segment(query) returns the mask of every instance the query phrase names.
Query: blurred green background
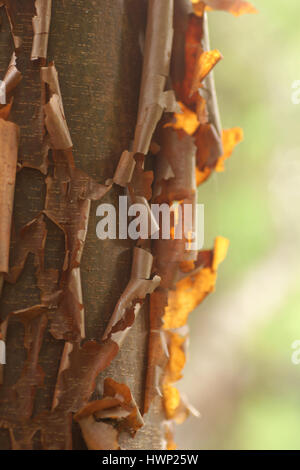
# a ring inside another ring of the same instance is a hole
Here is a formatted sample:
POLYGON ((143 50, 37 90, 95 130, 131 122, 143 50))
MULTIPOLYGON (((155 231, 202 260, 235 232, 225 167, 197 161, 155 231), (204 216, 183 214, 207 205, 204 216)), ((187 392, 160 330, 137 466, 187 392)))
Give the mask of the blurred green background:
POLYGON ((299 248, 300 216, 300 106, 292 103, 292 83, 300 78, 300 30, 299 26, 300 8, 299 0, 253 0, 259 15, 246 15, 236 18, 226 12, 209 12, 211 48, 218 48, 225 58, 215 67, 215 77, 223 128, 239 126, 244 129, 245 139, 226 163, 226 173, 214 174, 199 190, 198 202, 205 203, 205 247, 210 248, 216 235, 223 235, 231 240, 228 257, 220 268, 216 292, 204 301, 190 317, 190 356, 179 388, 202 415, 200 419, 192 418, 176 429, 176 440, 180 449, 300 449, 300 365, 291 363, 292 343, 300 337, 300 252, 299 248))

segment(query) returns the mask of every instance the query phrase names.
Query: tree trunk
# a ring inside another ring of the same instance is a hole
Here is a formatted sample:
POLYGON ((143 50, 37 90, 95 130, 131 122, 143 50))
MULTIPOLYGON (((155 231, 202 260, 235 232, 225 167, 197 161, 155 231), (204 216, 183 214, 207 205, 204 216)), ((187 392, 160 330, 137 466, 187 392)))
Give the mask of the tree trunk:
MULTIPOLYGON (((66 118, 72 139, 76 166, 101 183, 113 175, 123 150, 129 148, 135 130, 142 66, 142 56, 140 46, 140 33, 144 31, 146 18, 146 2, 139 0, 76 0, 53 1, 48 51, 48 60, 54 60, 58 73, 66 118)), ((96 212, 97 202, 92 202, 87 237, 81 264, 81 273, 85 314, 86 338, 91 339, 101 338, 116 303, 128 281, 131 267, 133 242, 129 240, 99 240, 96 236, 96 212)), ((32 40, 32 17, 36 14, 33 0, 20 0, 15 3, 15 34, 21 36, 23 43, 16 63, 24 78, 15 93, 11 119, 22 128, 18 159, 27 166, 41 162, 41 146, 43 135, 43 126, 41 104, 40 63, 30 60, 32 40)), ((129 386, 138 405, 142 407, 145 371, 147 340, 148 308, 145 304, 117 357, 100 377, 97 389, 101 390, 103 378, 110 377, 129 386)), ((44 175, 38 170, 24 167, 17 173, 13 218, 12 253, 18 242, 14 243, 21 228, 36 217, 43 208, 46 188, 44 175)), ((39 363, 45 374, 43 386, 35 387, 33 417, 51 408, 53 395, 63 348, 63 341, 54 339, 46 327, 39 357, 39 363)), ((21 276, 15 284, 4 283, 1 304, 1 320, 5 319, 9 313, 40 303, 35 276, 34 256, 30 255, 21 276)), ((20 322, 10 317, 6 340, 7 363, 4 369, 4 382, 1 393, 5 394, 20 378, 25 363, 24 328, 20 322)), ((160 448, 162 437, 156 420, 161 420, 159 403, 133 440, 126 432, 120 438, 121 448, 160 448)), ((45 253, 47 267, 61 270, 64 257, 64 240, 62 232, 53 222, 46 220, 48 232, 45 253)), ((4 9, 1 7, 2 27, 0 38, 0 70, 5 73, 12 53, 12 42, 9 25, 4 9)), ((12 446, 24 448, 24 444, 13 443, 14 439, 18 441, 18 428, 11 443, 7 426, 0 429, 0 449, 8 449, 12 446)), ((115 185, 102 201, 116 204, 118 196, 124 193, 123 189, 115 185)), ((78 430, 78 425, 73 426, 73 449, 86 448, 78 430)), ((0 420, 8 412, 4 401, 0 406, 0 420)), ((40 448, 39 433, 34 436, 34 448, 40 448)))
POLYGON ((172 438, 172 425, 183 421, 192 410, 173 385, 182 377, 188 331, 186 324, 188 315, 215 287, 218 266, 226 256, 228 240, 217 236, 213 250, 198 251, 195 218, 198 185, 207 180, 214 171, 224 171, 224 163, 243 136, 240 128, 222 131, 211 69, 223 58, 218 50, 209 51, 205 8, 226 9, 235 15, 245 12, 245 2, 170 0, 61 0, 1 0, 0 8, 2 22, 0 64, 8 103, 0 106, 0 288, 4 280, 0 308, 0 449, 147 449, 176 448, 172 438), (142 204, 144 220, 156 219, 148 202, 170 206, 174 211, 165 236, 163 216, 156 223, 157 240, 140 233, 136 240, 118 238, 99 240, 97 208, 100 201, 115 206, 117 215, 125 216, 119 198, 125 194, 129 202, 142 204), (189 220, 185 220, 186 203, 193 209, 189 220), (16 172, 14 205, 12 198, 16 172), (7 364, 3 366, 4 347, 7 364), (178 226, 182 235, 176 236, 178 226))

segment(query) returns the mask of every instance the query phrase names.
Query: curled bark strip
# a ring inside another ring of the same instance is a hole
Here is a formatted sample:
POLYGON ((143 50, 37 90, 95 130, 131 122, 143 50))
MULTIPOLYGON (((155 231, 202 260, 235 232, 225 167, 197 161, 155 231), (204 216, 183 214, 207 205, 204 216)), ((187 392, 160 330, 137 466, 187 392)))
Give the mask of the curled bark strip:
POLYGON ((1 215, 0 236, 0 273, 7 273, 9 266, 9 251, 12 213, 13 207, 14 194, 16 170, 18 151, 19 133, 19 129, 16 124, 0 119, 0 211, 1 215))
POLYGON ((160 142, 161 144, 161 149, 156 159, 156 174, 154 194, 154 201, 159 203, 166 202, 171 203, 175 201, 186 199, 191 201, 196 193, 195 170, 196 163, 195 158, 196 148, 193 139, 183 131, 177 131, 167 127, 162 129, 160 142))
POLYGON ((139 428, 143 426, 144 422, 136 403, 128 387, 124 384, 119 384, 110 378, 106 378, 104 382, 104 388, 103 399, 91 402, 74 415, 74 419, 79 422, 87 447, 92 450, 114 449, 119 448, 118 441, 118 436, 121 431, 128 431, 133 437, 139 428), (101 420, 111 419, 111 424, 105 423, 101 420), (107 432, 103 433, 104 429, 107 432))
MULTIPOLYGON (((202 90, 202 94, 207 104, 208 118, 208 122, 212 123, 217 131, 219 135, 221 135, 222 129, 221 119, 220 115, 215 84, 214 75, 213 71, 208 74, 204 81, 204 86, 202 90)), ((208 22, 207 14, 203 14, 203 47, 204 51, 209 51, 210 49, 209 29, 208 22)))
POLYGON ((12 55, 8 68, 5 75, 3 79, 4 84, 5 82, 6 90, 6 94, 8 94, 18 85, 22 78, 22 73, 18 70, 17 66, 16 57, 15 51, 12 55))
POLYGON ((113 177, 113 182, 123 187, 125 187, 131 182, 136 162, 133 156, 133 152, 124 151, 121 156, 116 170, 113 177))
MULTIPOLYGON (((65 424, 71 412, 76 412, 86 405, 94 389, 96 376, 107 367, 116 355, 138 312, 142 300, 157 287, 160 281, 158 275, 150 280, 153 259, 152 254, 141 248, 135 248, 130 281, 118 303, 100 343, 93 341, 88 341, 81 347, 76 343, 66 343, 58 376, 53 405, 51 422, 47 424, 47 429, 43 428, 42 433, 47 435, 46 441, 50 441, 50 437, 55 431, 55 422, 52 415, 59 416, 65 424)), ((98 434, 99 428, 105 431, 106 427, 95 425, 93 419, 89 418, 84 433, 87 439, 90 431, 98 434)), ((56 448, 65 448, 66 442, 62 440, 56 443, 56 448)))
POLYGON ((70 448, 72 441, 72 432, 70 424, 70 419, 72 423, 72 413, 76 413, 86 405, 95 387, 95 381, 98 374, 106 368, 117 354, 119 350, 118 345, 113 341, 109 340, 101 343, 94 341, 88 341, 84 343, 82 347, 77 343, 70 343, 66 342, 55 390, 53 406, 51 412, 37 418, 37 422, 42 434, 43 448, 66 449, 70 448))
POLYGON ((162 319, 166 305, 167 305, 168 293, 167 289, 159 287, 150 297, 150 327, 148 343, 148 355, 146 379, 143 414, 148 413, 151 404, 153 400, 157 395, 162 396, 162 376, 168 361, 168 350, 166 347, 166 340, 165 333, 162 329, 163 323, 162 319))
POLYGON ((58 79, 58 75, 54 63, 52 63, 47 67, 41 67, 41 79, 43 83, 48 85, 50 97, 48 101, 44 106, 45 118, 45 125, 50 136, 52 148, 59 150, 65 150, 72 147, 72 142, 69 131, 64 114, 64 111, 61 94, 58 79))
MULTIPOLYGON (((159 232, 159 226, 157 221, 154 215, 146 198, 144 197, 139 196, 135 196, 133 200, 135 204, 140 204, 145 207, 148 226, 148 231, 145 235, 145 239, 151 238, 153 235, 159 232)), ((142 240, 142 235, 141 238, 142 240)))
POLYGON ((128 330, 132 325, 135 318, 138 313, 141 306, 141 301, 145 299, 146 295, 151 293, 156 289, 160 282, 160 277, 155 275, 153 279, 150 278, 153 260, 153 256, 147 251, 141 248, 136 247, 134 250, 131 275, 129 282, 118 302, 106 329, 103 336, 103 340, 110 338, 120 346, 123 342, 127 334, 128 330), (133 317, 130 321, 126 320, 126 313, 131 309, 133 309, 133 317))
POLYGON ((50 99, 48 103, 44 105, 44 110, 46 115, 45 122, 48 132, 50 136, 51 142, 53 148, 62 150, 72 148, 72 142, 66 121, 64 116, 60 98, 58 94, 53 94, 50 99))
MULTIPOLYGON (((223 149, 225 140, 222 132, 212 73, 212 68, 221 58, 219 51, 209 51, 206 17, 203 4, 202 13, 197 17, 192 14, 188 4, 182 0, 176 3, 174 21, 175 32, 172 67, 172 79, 183 114, 177 114, 162 125, 159 136, 160 151, 156 155, 155 183, 153 197, 154 202, 173 204, 176 201, 195 203, 196 197, 196 181, 200 182, 207 178, 213 169, 221 168, 223 162, 239 139, 239 131, 225 133, 227 150, 223 149), (199 174, 204 177, 199 181, 199 174)), ((186 254, 183 240, 170 237, 170 240, 157 240, 153 243, 154 253, 154 268, 161 277, 160 287, 150 296, 150 330, 148 346, 148 362, 144 406, 144 412, 148 412, 152 401, 158 395, 162 395, 167 422, 171 419, 180 424, 190 413, 198 414, 180 394, 173 384, 181 378, 183 367, 186 359, 185 346, 188 336, 186 323, 189 313, 214 289, 218 265, 225 257, 228 245, 228 241, 219 236, 216 240, 214 250, 191 253, 189 258, 186 254)), ((167 428, 167 449, 176 447, 167 428)))
POLYGON ((201 86, 202 82, 214 67, 223 57, 219 51, 215 49, 211 51, 210 50, 204 51, 199 53, 193 79, 191 86, 191 94, 195 93, 201 86))
POLYGON ((12 107, 13 99, 11 98, 10 102, 4 106, 2 107, 0 107, 0 119, 7 120, 8 120, 10 113, 12 107))
POLYGON ((185 75, 179 81, 176 74, 174 84, 178 97, 182 103, 181 104, 183 115, 175 114, 175 122, 167 125, 172 125, 176 130, 181 128, 191 135, 194 135, 197 149, 196 156, 198 173, 203 173, 203 181, 208 177, 212 170, 217 164, 218 159, 223 155, 221 123, 217 104, 215 88, 212 69, 222 57, 218 50, 210 51, 209 46, 208 30, 206 14, 201 17, 197 17, 194 15, 188 15, 188 10, 185 15, 188 16, 185 37, 185 54, 181 61, 184 61, 185 75))
POLYGON ((113 427, 113 426, 102 421, 96 421, 92 415, 88 415, 80 420, 79 421, 80 426, 83 437, 86 444, 89 450, 118 450, 120 449, 118 441, 118 430, 113 427))
POLYGON ((50 27, 51 15, 51 10, 52 0, 35 0, 35 6, 37 15, 33 17, 32 21, 34 34, 31 55, 31 60, 35 60, 41 58, 46 59, 47 55, 48 40, 50 27))
POLYGON ((148 362, 144 406, 144 412, 148 412, 151 403, 156 395, 162 393, 167 419, 173 419, 178 423, 183 421, 190 413, 198 414, 180 395, 179 391, 172 384, 180 379, 185 360, 185 345, 188 335, 186 324, 188 316, 207 295, 214 290, 219 264, 224 260, 228 247, 228 241, 222 237, 216 237, 214 250, 199 252, 197 260, 189 262, 182 261, 182 253, 173 247, 169 251, 166 247, 155 252, 157 267, 162 279, 160 288, 150 296, 150 332, 148 346, 148 362), (178 254, 170 261, 167 256, 174 252, 178 254), (174 284, 175 278, 180 279, 174 284))
POLYGON ((195 135, 195 142, 197 149, 196 155, 197 163, 197 167, 200 172, 204 172, 209 169, 213 169, 216 167, 218 160, 222 157, 223 153, 222 139, 220 137, 214 125, 210 123, 207 123, 200 125, 195 135))
POLYGON ((169 74, 169 69, 173 35, 173 0, 166 0, 162 2, 159 0, 150 0, 148 8, 147 25, 142 79, 137 124, 134 137, 133 152, 137 153, 147 154, 155 128, 162 115, 164 108, 168 111, 174 111, 177 109, 175 97, 172 91, 165 91, 166 80, 169 74))
POLYGON ((136 154, 134 158, 135 158, 136 163, 133 174, 131 182, 129 185, 129 190, 131 194, 133 199, 137 196, 143 197, 147 200, 150 200, 152 195, 153 171, 144 171, 144 156, 141 154, 136 154))
POLYGON ((188 327, 186 326, 175 331, 170 331, 166 332, 168 348, 169 353, 167 366, 164 372, 162 388, 163 388, 163 400, 167 419, 175 421, 175 423, 180 424, 191 414, 199 418, 199 413, 191 406, 185 398, 180 395, 179 391, 175 388, 173 384, 182 378, 182 374, 186 361, 186 353, 188 337, 188 327))

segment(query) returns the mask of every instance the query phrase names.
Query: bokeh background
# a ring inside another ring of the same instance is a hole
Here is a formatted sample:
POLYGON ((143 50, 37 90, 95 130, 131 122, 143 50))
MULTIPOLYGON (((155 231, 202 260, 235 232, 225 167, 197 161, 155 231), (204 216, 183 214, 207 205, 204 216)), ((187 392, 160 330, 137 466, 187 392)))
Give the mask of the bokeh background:
POLYGON ((292 103, 292 83, 300 79, 300 0, 252 0, 260 14, 235 17, 223 12, 209 12, 211 48, 218 48, 225 58, 214 69, 223 128, 242 126, 246 137, 226 163, 226 172, 213 175, 210 180, 200 187, 198 202, 205 203, 205 248, 211 248, 216 234, 230 238, 230 247, 227 259, 220 267, 216 292, 210 295, 189 318, 190 334, 189 359, 178 387, 194 407, 200 411, 201 418, 192 417, 176 428, 175 437, 180 449, 300 449, 300 366, 292 363, 292 343, 300 337, 300 126, 300 106, 292 103))

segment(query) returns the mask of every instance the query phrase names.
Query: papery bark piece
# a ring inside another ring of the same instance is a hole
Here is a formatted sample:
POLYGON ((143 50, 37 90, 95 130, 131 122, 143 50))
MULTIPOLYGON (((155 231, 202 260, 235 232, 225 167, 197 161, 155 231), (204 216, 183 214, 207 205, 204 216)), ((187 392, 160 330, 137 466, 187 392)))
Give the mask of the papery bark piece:
POLYGON ((163 239, 155 240, 153 245, 153 253, 155 257, 155 269, 159 274, 161 278, 161 287, 170 289, 174 286, 177 280, 178 273, 178 269, 181 263, 185 259, 186 243, 186 239, 183 237, 176 239, 172 238, 168 239, 163 239))
POLYGON ((172 383, 179 381, 182 377, 182 372, 186 362, 186 349, 185 344, 187 340, 188 334, 186 331, 184 335, 174 331, 166 333, 168 341, 168 349, 169 353, 168 364, 166 370, 166 374, 165 381, 172 383))
POLYGON ((86 405, 95 387, 95 382, 97 375, 108 366, 119 350, 118 345, 112 341, 100 343, 93 341, 87 341, 81 346, 76 343, 66 343, 67 350, 64 359, 64 366, 60 369, 56 389, 56 400, 53 409, 61 413, 78 412, 82 407, 86 405))
POLYGON ((152 237, 153 235, 159 231, 159 226, 157 221, 146 198, 144 197, 139 196, 135 196, 134 198, 134 202, 135 204, 139 204, 145 207, 147 215, 147 224, 148 230, 145 238, 141 237, 142 238, 147 240, 148 239, 152 237))
POLYGON ((64 114, 63 102, 60 88, 57 69, 56 69, 54 61, 51 61, 48 66, 41 67, 40 70, 40 75, 42 83, 46 84, 49 88, 49 91, 51 96, 55 94, 59 96, 60 101, 60 105, 64 114))
POLYGON ((197 186, 201 184, 208 179, 212 171, 221 172, 225 170, 224 162, 229 158, 234 150, 235 146, 243 140, 243 130, 237 126, 236 128, 228 129, 222 131, 222 146, 215 131, 212 128, 208 130, 206 140, 211 141, 213 145, 210 146, 209 151, 207 149, 202 143, 201 136, 201 132, 195 139, 199 138, 200 143, 197 154, 197 159, 198 165, 196 169, 196 178, 197 186), (209 161, 210 165, 204 165, 205 161, 209 161), (221 148, 223 152, 219 157, 217 155, 221 152, 221 148))
POLYGON ((147 294, 151 293, 156 289, 160 282, 160 277, 155 275, 153 279, 150 279, 153 257, 149 252, 141 248, 134 248, 131 276, 129 282, 121 296, 118 302, 107 326, 102 339, 105 340, 110 338, 120 346, 123 342, 139 311, 142 303, 147 294), (126 314, 131 308, 132 314, 126 319, 126 314))
POLYGON ((178 130, 181 129, 185 131, 189 135, 193 135, 197 129, 199 125, 199 121, 196 113, 183 104, 185 103, 178 102, 181 109, 181 113, 175 113, 174 116, 175 122, 169 123, 166 124, 166 127, 171 127, 178 130))
POLYGON ((128 387, 124 384, 119 383, 110 378, 106 378, 104 382, 104 389, 103 398, 99 400, 91 402, 79 411, 73 418, 79 422, 82 430, 83 436, 89 449, 101 450, 105 448, 116 449, 116 439, 121 431, 128 431, 133 437, 139 428, 143 426, 144 422, 136 403, 128 387), (110 419, 112 424, 107 424, 111 429, 106 428, 108 432, 107 435, 101 437, 99 430, 102 428, 96 425, 106 419, 110 419), (95 432, 93 437, 88 431, 94 428, 95 432), (95 441, 95 436, 97 439, 97 444, 95 441), (113 430, 117 431, 117 435, 113 430))
MULTIPOLYGON (((70 430, 66 435, 56 436, 56 432, 57 420, 54 416, 58 417, 66 427, 71 413, 80 413, 83 420, 98 408, 104 410, 105 406, 112 408, 117 403, 115 399, 119 399, 119 393, 114 394, 109 387, 109 383, 106 382, 106 394, 112 398, 104 400, 99 407, 99 403, 92 402, 88 404, 91 395, 94 390, 96 377, 108 366, 119 351, 119 346, 115 341, 109 340, 100 343, 93 341, 88 341, 81 347, 77 344, 66 343, 62 359, 56 386, 52 411, 49 415, 50 422, 45 421, 42 430, 42 434, 47 434, 47 442, 57 438, 56 448, 65 448, 67 442, 64 437, 70 437, 70 430)), ((132 398, 128 399, 130 393, 126 391, 127 401, 134 410, 128 416, 128 425, 133 428, 142 423, 140 416, 132 398)), ((100 426, 93 426, 94 418, 88 420, 86 430, 92 429, 96 433, 95 438, 97 438, 97 447, 102 441, 97 429, 100 431, 104 428, 100 426)), ((84 435, 88 441, 89 439, 86 432, 82 429, 84 435)), ((116 413, 120 418, 120 412, 115 410, 111 413, 116 413)), ((112 442, 109 438, 109 446, 112 442)), ((127 387, 122 384, 121 387, 127 387)))
POLYGON ((123 187, 125 187, 131 182, 136 162, 133 156, 133 152, 124 151, 121 156, 116 170, 113 177, 113 182, 123 187))
POLYGON ((184 14, 186 18, 186 27, 184 33, 180 37, 181 44, 180 48, 184 51, 181 58, 174 57, 173 62, 178 63, 177 68, 181 68, 183 71, 181 75, 177 74, 173 77, 173 84, 176 94, 177 99, 192 110, 195 111, 194 107, 196 102, 196 94, 191 92, 193 83, 195 79, 195 73, 197 69, 197 63, 204 50, 203 43, 204 38, 203 19, 191 14, 189 14, 186 8, 184 14))
MULTIPOLYGON (((212 124, 215 128, 220 138, 222 134, 222 127, 220 113, 218 103, 216 90, 214 76, 214 71, 212 70, 203 81, 203 88, 201 88, 200 94, 204 97, 206 102, 208 115, 208 122, 212 124)), ((204 51, 210 51, 211 47, 210 46, 209 30, 207 14, 205 11, 202 20, 203 35, 203 39, 202 43, 204 51)))
POLYGON ((5 105, 0 107, 0 119, 8 120, 10 113, 13 101, 13 99, 12 97, 9 103, 5 105))
MULTIPOLYGON (((117 382, 111 378, 106 378, 104 382, 104 396, 117 398, 120 402, 120 406, 125 410, 130 411, 129 415, 120 424, 120 429, 125 430, 134 436, 138 429, 144 425, 144 421, 140 413, 139 409, 135 400, 129 388, 126 384, 117 382)), ((102 414, 96 411, 95 415, 99 420, 103 414, 102 414)))
POLYGON ((200 171, 204 171, 206 167, 210 168, 214 168, 216 166, 218 159, 223 155, 223 149, 222 140, 213 124, 208 123, 206 124, 201 124, 195 134, 195 144, 197 148, 196 155, 197 167, 200 171))
POLYGON ((17 160, 18 155, 19 129, 16 124, 0 119, 0 212, 1 216, 0 233, 0 273, 7 273, 9 268, 9 251, 12 213, 13 207, 15 183, 17 160))
POLYGON ((32 22, 34 35, 33 40, 31 55, 31 60, 35 60, 41 58, 46 59, 47 55, 48 40, 50 27, 51 16, 51 12, 52 0, 35 0, 35 6, 37 15, 33 17, 32 22))
MULTIPOLYGON (((165 310, 164 321, 164 329, 170 329, 179 328, 185 325, 188 316, 195 308, 208 294, 214 290, 217 274, 217 268, 220 262, 225 258, 229 243, 228 240, 222 237, 217 237, 215 244, 211 265, 203 268, 196 272, 192 272, 191 276, 187 276, 177 282, 175 290, 170 290, 168 298, 168 305, 165 310)), ((201 251, 199 255, 201 258, 201 251)))
POLYGON ((168 127, 161 130, 161 149, 156 160, 156 178, 154 190, 154 202, 167 202, 180 201, 184 199, 193 199, 196 192, 195 175, 195 157, 196 149, 193 139, 183 131, 177 131, 168 127), (167 164, 170 166, 173 176, 167 176, 164 169, 168 169, 167 164))
POLYGON ((120 448, 118 442, 118 431, 112 426, 104 422, 100 422, 96 421, 92 415, 82 418, 79 422, 84 440, 89 450, 117 450, 120 448))
POLYGON ((129 190, 131 194, 133 199, 137 196, 146 198, 146 200, 150 200, 152 196, 152 185, 154 176, 152 170, 146 171, 144 169, 144 156, 141 154, 136 154, 134 157, 136 163, 134 169, 133 173, 129 187, 129 190))
POLYGON ((138 153, 147 154, 149 149, 153 133, 164 109, 168 111, 174 111, 177 109, 175 97, 172 91, 165 91, 166 80, 169 73, 169 69, 173 35, 173 0, 166 0, 162 2, 159 0, 150 0, 148 7, 147 25, 144 56, 142 79, 139 104, 138 117, 135 133, 133 148, 133 152, 138 153))
POLYGON ((193 80, 191 85, 191 89, 190 93, 192 94, 198 91, 200 87, 202 82, 211 71, 218 62, 223 58, 220 52, 216 49, 211 51, 204 51, 200 53, 195 68, 193 80))
POLYGON ((163 382, 163 396, 164 406, 167 418, 174 420, 177 424, 181 424, 191 414, 192 414, 198 417, 199 413, 192 407, 173 385, 176 382, 181 379, 183 370, 186 360, 186 344, 188 340, 188 327, 186 326, 175 331, 167 331, 166 335, 168 339, 168 348, 169 352, 168 363, 164 371, 163 382))
POLYGON ((225 160, 230 157, 236 145, 243 141, 244 136, 243 131, 240 127, 235 127, 235 128, 223 130, 222 135, 223 150, 223 154, 218 160, 215 169, 217 172, 221 172, 225 170, 224 164, 225 160))
POLYGON ((10 93, 19 83, 22 79, 22 75, 20 71, 19 71, 17 67, 16 56, 15 51, 12 55, 8 68, 5 75, 3 79, 4 84, 5 82, 6 90, 6 94, 10 93))
POLYGON ((51 144, 54 149, 61 150, 65 150, 72 147, 72 142, 71 138, 65 117, 62 99, 58 79, 57 71, 53 62, 47 67, 41 67, 41 77, 42 83, 47 84, 49 88, 49 92, 50 96, 48 101, 43 106, 45 114, 45 125, 50 136, 51 144))
POLYGON ((182 424, 192 413, 196 418, 200 416, 199 412, 192 406, 190 405, 184 397, 182 397, 178 389, 170 384, 166 384, 163 389, 164 395, 164 405, 166 416, 168 419, 173 421, 177 424, 182 424))
POLYGON ((146 378, 144 401, 143 414, 147 413, 154 398, 158 395, 162 396, 162 383, 163 373, 167 364, 169 353, 166 341, 166 332, 162 330, 164 313, 167 303, 168 293, 167 289, 163 289, 160 287, 150 295, 150 307, 149 318, 150 328, 148 342, 148 352, 146 378))
POLYGON ((53 94, 50 99, 49 102, 44 105, 45 116, 45 124, 51 139, 51 143, 54 149, 68 149, 72 147, 72 141, 63 111, 60 98, 58 94, 53 94))

